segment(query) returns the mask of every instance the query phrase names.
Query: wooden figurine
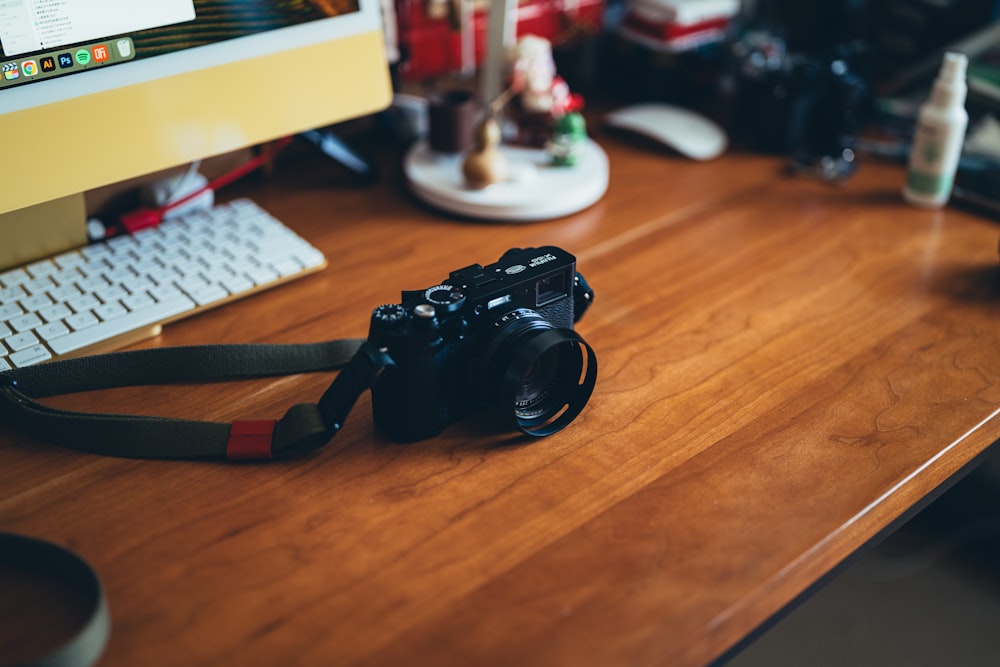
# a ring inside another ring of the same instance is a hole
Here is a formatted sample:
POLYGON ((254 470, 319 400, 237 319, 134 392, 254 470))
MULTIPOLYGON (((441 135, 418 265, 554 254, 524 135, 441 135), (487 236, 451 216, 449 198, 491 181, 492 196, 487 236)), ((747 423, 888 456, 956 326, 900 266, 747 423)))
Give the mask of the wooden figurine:
POLYGON ((474 137, 474 146, 465 159, 462 166, 462 171, 468 186, 474 189, 482 189, 494 184, 504 181, 507 177, 507 163, 506 158, 499 148, 502 139, 500 126, 495 118, 488 115, 476 129, 474 137))

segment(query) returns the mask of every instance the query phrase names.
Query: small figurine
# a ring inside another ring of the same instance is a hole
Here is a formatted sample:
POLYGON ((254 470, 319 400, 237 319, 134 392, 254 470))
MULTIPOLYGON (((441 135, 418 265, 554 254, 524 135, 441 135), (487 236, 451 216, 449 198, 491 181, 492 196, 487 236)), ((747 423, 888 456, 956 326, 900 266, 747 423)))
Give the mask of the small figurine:
POLYGON ((530 146, 545 147, 551 137, 555 121, 568 112, 579 110, 582 106, 582 97, 571 92, 565 81, 557 75, 550 41, 534 35, 524 35, 508 53, 509 89, 512 95, 512 101, 509 108, 511 117, 518 129, 517 142, 530 146))
POLYGON ((501 140, 501 129, 494 116, 488 115, 476 129, 474 137, 474 148, 467 156, 462 165, 462 171, 468 186, 474 189, 482 189, 494 184, 504 181, 507 177, 507 163, 506 158, 499 148, 501 140))
POLYGON ((556 120, 551 139, 547 145, 547 149, 552 158, 552 164, 556 166, 574 166, 578 161, 582 152, 587 137, 585 120, 581 113, 575 111, 564 114, 556 120))
POLYGON ((525 35, 512 47, 508 55, 510 65, 510 85, 520 96, 520 103, 525 112, 538 113, 550 113, 556 104, 556 98, 562 91, 556 91, 556 70, 550 43, 546 39, 532 35, 525 35))

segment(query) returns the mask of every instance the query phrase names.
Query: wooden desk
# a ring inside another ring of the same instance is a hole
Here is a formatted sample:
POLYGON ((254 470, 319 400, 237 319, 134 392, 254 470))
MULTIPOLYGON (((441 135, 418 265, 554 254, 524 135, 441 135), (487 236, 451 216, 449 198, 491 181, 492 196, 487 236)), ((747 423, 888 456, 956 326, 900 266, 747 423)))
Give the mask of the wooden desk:
MULTIPOLYGON (((151 345, 249 341, 296 342, 364 335, 373 306, 399 300, 399 290, 432 286, 462 265, 493 262, 508 247, 559 244, 578 255, 578 267, 597 291, 596 303, 577 327, 598 353, 601 377, 589 406, 569 429, 528 446, 504 448, 475 421, 459 424, 433 440, 400 446, 373 432, 367 395, 336 439, 309 458, 261 465, 115 460, 57 449, 0 426, 0 529, 47 538, 75 549, 97 566, 106 585, 113 617, 112 637, 102 665, 700 665, 714 661, 975 459, 1000 436, 1000 322, 996 223, 956 210, 922 211, 901 203, 901 170, 870 162, 842 189, 781 175, 781 160, 737 155, 699 165, 598 133, 612 163, 610 191, 595 207, 563 220, 506 226, 443 218, 405 197, 397 170, 372 190, 349 188, 336 168, 310 158, 241 188, 328 253, 331 266, 321 274, 171 327, 151 345)), ((326 375, 212 386, 156 387, 58 399, 55 404, 219 420, 279 417, 291 403, 316 400, 331 378, 326 375)))

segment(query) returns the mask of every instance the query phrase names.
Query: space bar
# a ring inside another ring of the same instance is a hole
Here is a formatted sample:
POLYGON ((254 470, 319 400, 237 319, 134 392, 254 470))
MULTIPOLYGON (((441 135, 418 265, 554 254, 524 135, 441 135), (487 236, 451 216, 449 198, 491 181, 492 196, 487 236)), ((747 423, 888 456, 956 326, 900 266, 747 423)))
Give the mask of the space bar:
POLYGON ((96 325, 48 341, 49 347, 57 354, 65 354, 115 337, 139 328, 160 322, 175 315, 195 308, 196 304, 186 297, 178 297, 162 301, 150 307, 128 313, 115 319, 102 322, 96 325))

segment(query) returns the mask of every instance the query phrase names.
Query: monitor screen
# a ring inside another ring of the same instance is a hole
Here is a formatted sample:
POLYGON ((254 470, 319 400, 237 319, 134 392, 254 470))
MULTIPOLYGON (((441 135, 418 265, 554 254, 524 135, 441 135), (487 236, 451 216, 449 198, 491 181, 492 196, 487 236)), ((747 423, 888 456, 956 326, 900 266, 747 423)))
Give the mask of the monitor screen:
POLYGON ((129 0, 0 0, 0 200, 0 214, 33 207, 102 186, 383 109, 392 98, 378 0, 162 0, 140 3, 129 0))
MULTIPOLYGON (((221 62, 226 58, 242 58, 253 52, 262 55, 319 39, 328 39, 335 24, 344 35, 352 27, 345 21, 316 26, 319 20, 360 13, 358 0, 323 2, 287 0, 274 2, 221 0, 160 0, 153 6, 136 11, 131 0, 0 0, 0 90, 17 87, 131 62, 174 54, 172 58, 163 58, 154 66, 141 67, 72 86, 53 88, 12 100, 18 108, 57 98, 96 92, 97 87, 118 86, 221 62)), ((15 107, 3 105, 9 111, 15 107)))

